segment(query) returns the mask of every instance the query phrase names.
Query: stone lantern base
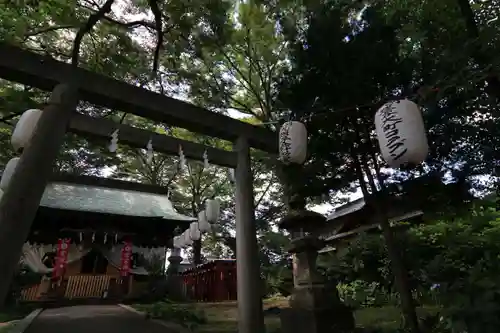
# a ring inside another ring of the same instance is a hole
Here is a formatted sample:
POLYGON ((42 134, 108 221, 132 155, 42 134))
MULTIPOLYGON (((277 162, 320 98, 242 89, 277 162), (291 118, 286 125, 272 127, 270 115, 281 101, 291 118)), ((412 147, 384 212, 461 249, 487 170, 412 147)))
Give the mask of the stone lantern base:
POLYGON ((179 266, 182 261, 182 257, 178 253, 174 252, 170 257, 168 257, 169 262, 169 266, 167 269, 167 282, 168 294, 170 299, 179 301, 184 300, 185 296, 182 292, 183 288, 182 287, 182 282, 181 277, 179 274, 179 266))
POLYGON ((282 309, 281 314, 281 324, 283 333, 325 333, 352 332, 355 327, 354 319, 352 311, 342 303, 339 297, 335 286, 328 284, 319 273, 316 268, 317 251, 322 247, 322 243, 316 238, 310 236, 306 236, 299 239, 293 240, 290 252, 295 254, 297 259, 297 267, 295 288, 290 299, 290 308, 282 309))

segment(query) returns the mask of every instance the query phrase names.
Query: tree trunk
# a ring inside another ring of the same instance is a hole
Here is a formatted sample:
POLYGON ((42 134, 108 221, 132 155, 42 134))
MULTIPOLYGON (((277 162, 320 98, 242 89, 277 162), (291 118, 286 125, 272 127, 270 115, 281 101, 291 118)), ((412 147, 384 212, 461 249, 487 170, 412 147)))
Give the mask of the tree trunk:
MULTIPOLYGON (((474 13, 471 7, 469 0, 457 0, 457 2, 464 20, 468 36, 473 41, 472 50, 474 50, 472 55, 474 59, 479 65, 486 66, 491 65, 492 61, 491 57, 482 50, 483 44, 480 38, 480 32, 476 22, 474 13)), ((491 72, 486 79, 488 86, 486 90, 488 94, 490 94, 497 98, 500 98, 500 80, 496 72, 491 72)))
MULTIPOLYGON (((395 241, 392 229, 388 220, 387 211, 387 199, 390 195, 390 193, 381 192, 383 196, 376 204, 378 210, 376 213, 379 219, 379 223, 382 229, 384 238, 388 251, 388 256, 390 260, 396 286, 401 298, 401 306, 404 319, 404 326, 412 333, 420 333, 420 329, 419 325, 407 272, 400 254, 400 250, 395 241)), ((376 155, 371 144, 368 130, 361 120, 361 126, 355 126, 357 135, 356 139, 365 151, 359 152, 361 157, 361 165, 360 169, 364 169, 367 174, 368 180, 373 193, 377 193, 377 189, 370 169, 369 162, 370 157, 372 157, 376 177, 381 189, 384 190, 385 188, 376 159, 376 155)), ((366 184, 363 179, 360 179, 360 183, 366 184)))
MULTIPOLYGON (((202 263, 201 256, 201 242, 202 240, 201 235, 199 240, 194 240, 192 245, 193 251, 193 262, 195 266, 199 265, 202 263)), ((199 195, 193 191, 192 192, 192 198, 191 205, 192 215, 196 217, 198 214, 199 208, 201 204, 198 199, 199 195)))
POLYGON ((202 264, 201 255, 201 237, 200 240, 193 241, 193 246, 192 244, 193 250, 193 261, 194 265, 198 265, 202 264))
POLYGON ((400 250, 396 244, 393 233, 393 231, 388 221, 386 214, 380 213, 380 223, 387 248, 388 254, 395 279, 395 283, 401 299, 401 305, 404 318, 404 326, 412 333, 421 333, 417 316, 414 302, 409 282, 407 271, 404 265, 400 254, 400 250))

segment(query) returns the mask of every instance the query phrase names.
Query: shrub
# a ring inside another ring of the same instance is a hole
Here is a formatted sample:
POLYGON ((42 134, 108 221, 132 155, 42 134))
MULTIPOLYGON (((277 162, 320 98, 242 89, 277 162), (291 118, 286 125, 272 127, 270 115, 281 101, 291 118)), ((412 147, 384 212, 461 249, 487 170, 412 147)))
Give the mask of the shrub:
POLYGON ((199 309, 194 309, 191 305, 173 303, 167 300, 147 305, 138 305, 136 308, 146 313, 146 318, 159 319, 174 322, 190 329, 194 329, 200 325, 205 324, 207 321, 205 313, 199 309))
MULTIPOLYGON (((477 207, 467 216, 446 219, 412 227, 407 233, 398 235, 406 265, 410 274, 410 282, 419 305, 437 305, 441 310, 439 314, 428 320, 433 326, 432 332, 454 332, 483 333, 496 332, 500 326, 500 266, 498 262, 500 255, 500 215, 493 209, 486 207, 477 207)), ((388 303, 397 302, 397 299, 390 300, 393 294, 393 276, 386 256, 384 242, 379 234, 364 234, 351 242, 349 246, 342 249, 337 253, 337 257, 326 263, 327 275, 343 283, 339 288, 340 293, 346 302, 356 306, 375 305, 383 301, 385 291, 388 303), (381 300, 377 299, 381 293, 381 300)))

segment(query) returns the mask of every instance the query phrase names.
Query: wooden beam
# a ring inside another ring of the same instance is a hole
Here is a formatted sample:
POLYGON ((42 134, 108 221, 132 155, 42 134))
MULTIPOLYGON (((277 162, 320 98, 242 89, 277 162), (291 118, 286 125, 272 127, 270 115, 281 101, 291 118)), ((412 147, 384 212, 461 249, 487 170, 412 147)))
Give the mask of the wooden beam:
POLYGON ((65 173, 56 173, 51 178, 50 182, 55 182, 75 184, 81 185, 101 187, 112 189, 135 191, 163 195, 167 195, 168 189, 165 187, 157 185, 147 184, 120 180, 116 179, 83 175, 76 175, 65 173))
POLYGON ((235 152, 208 147, 204 145, 164 135, 118 123, 108 119, 99 119, 80 114, 74 114, 70 122, 69 131, 83 136, 106 140, 110 140, 111 133, 119 128, 119 142, 124 143, 132 147, 145 149, 148 142, 151 138, 154 151, 172 155, 178 155, 179 149, 181 145, 186 158, 203 161, 203 154, 206 149, 210 163, 226 167, 235 168, 237 164, 237 156, 235 152))
POLYGON ((247 137, 252 147, 271 153, 276 153, 278 142, 276 133, 268 129, 252 125, 209 110, 138 87, 121 81, 82 69, 74 69, 68 64, 0 42, 0 77, 5 79, 45 90, 50 90, 57 84, 71 78, 79 84, 79 93, 82 99, 98 105, 133 114, 170 125, 188 129, 195 132, 235 142, 240 135, 247 137))

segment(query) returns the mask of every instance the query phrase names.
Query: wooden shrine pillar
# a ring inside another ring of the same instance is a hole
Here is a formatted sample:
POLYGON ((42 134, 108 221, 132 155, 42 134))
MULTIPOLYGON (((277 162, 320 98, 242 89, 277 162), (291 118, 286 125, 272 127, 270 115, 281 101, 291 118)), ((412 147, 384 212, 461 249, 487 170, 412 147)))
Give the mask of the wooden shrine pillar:
POLYGON ((72 114, 76 108, 77 98, 75 87, 64 84, 59 84, 54 88, 48 105, 44 108, 30 142, 24 149, 8 187, 0 201, 0 305, 3 306, 12 280, 15 269, 19 263, 23 245, 28 237, 31 226, 34 219, 47 184, 52 174, 53 165, 63 141, 72 114))
POLYGON ((265 332, 262 308, 262 288, 256 231, 254 207, 253 176, 251 170, 250 147, 247 138, 240 136, 236 142, 233 149, 237 154, 237 166, 235 172, 235 179, 236 187, 235 192, 236 214, 236 254, 237 276, 238 326, 238 333, 246 333, 265 332))

